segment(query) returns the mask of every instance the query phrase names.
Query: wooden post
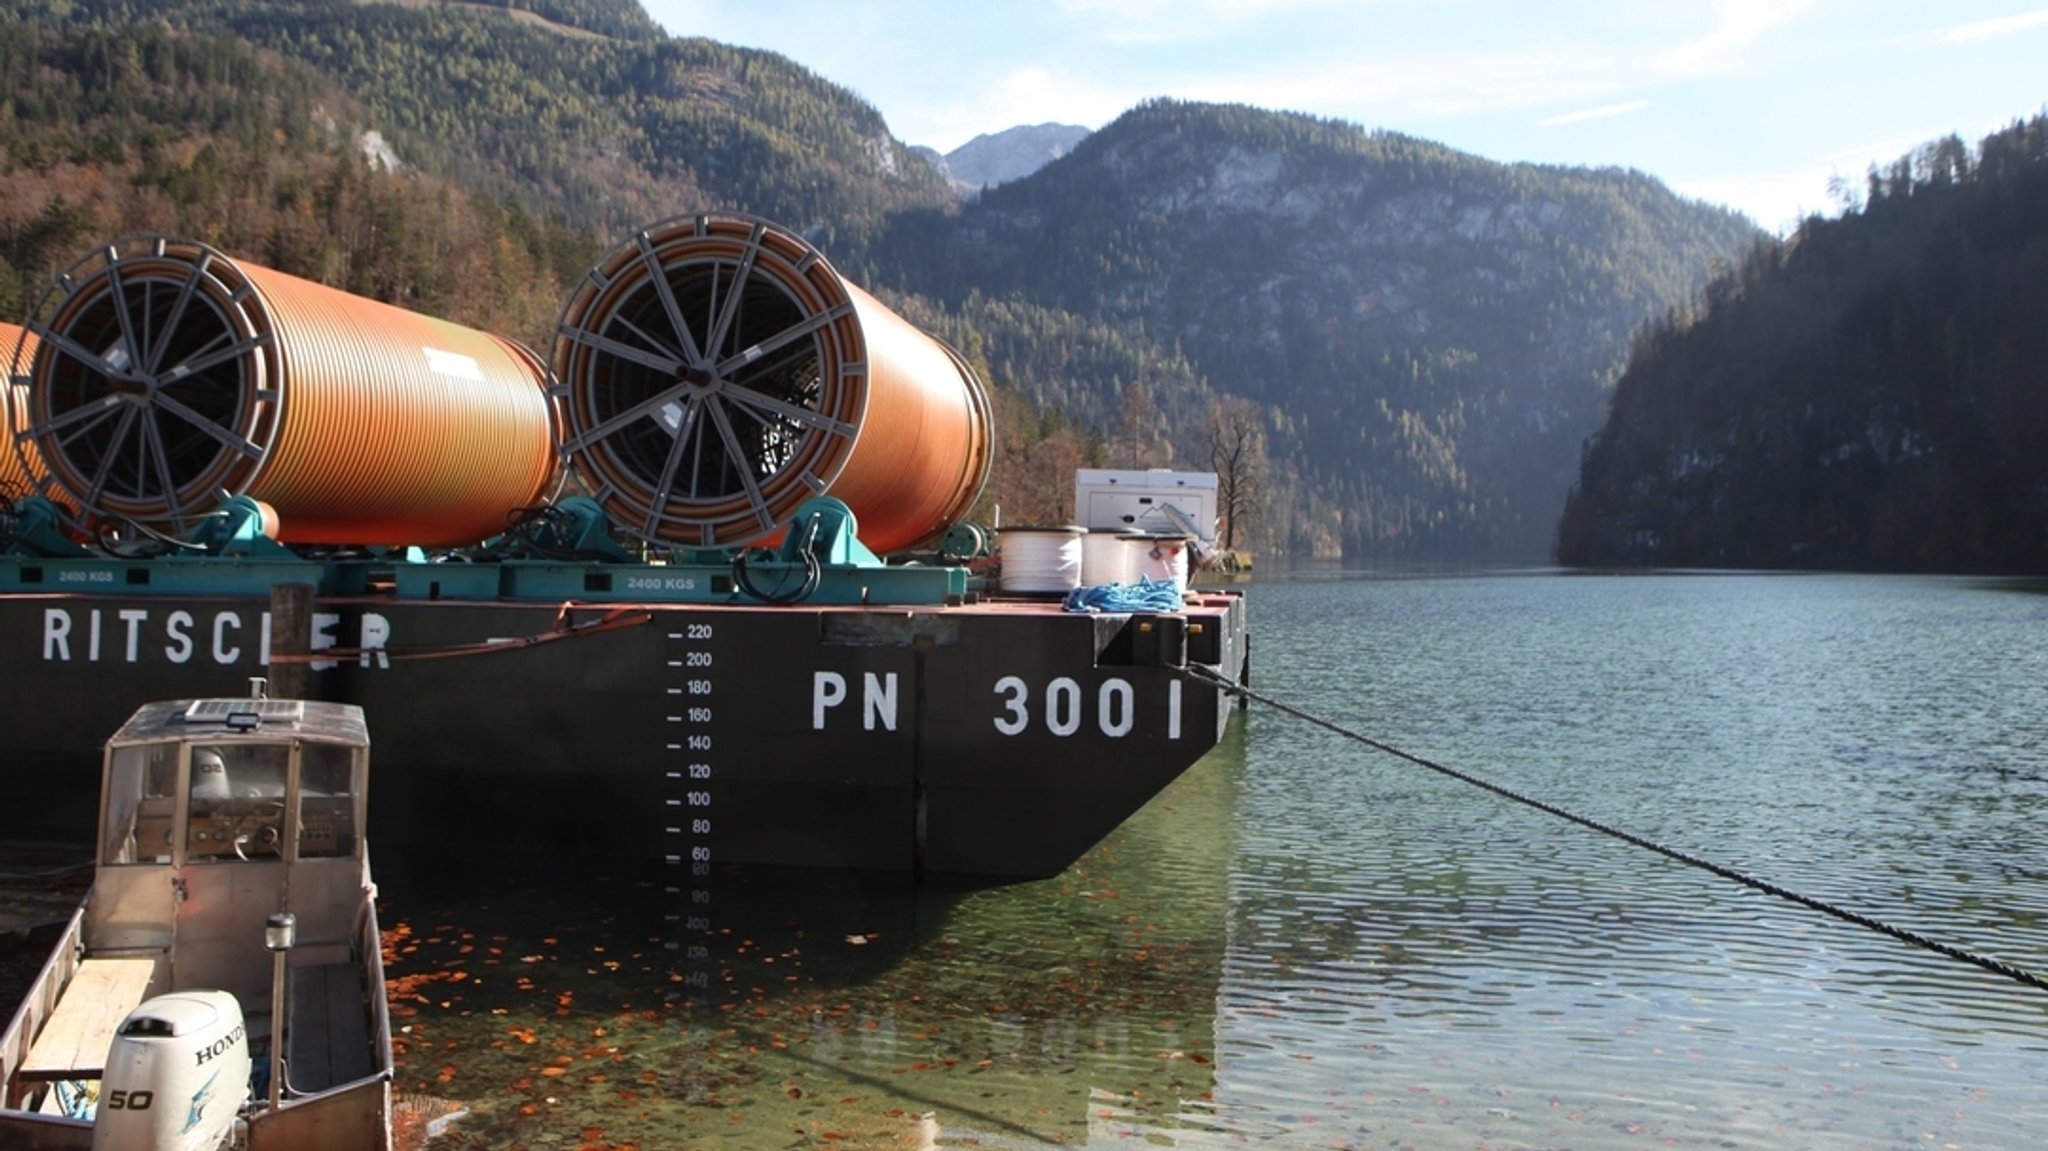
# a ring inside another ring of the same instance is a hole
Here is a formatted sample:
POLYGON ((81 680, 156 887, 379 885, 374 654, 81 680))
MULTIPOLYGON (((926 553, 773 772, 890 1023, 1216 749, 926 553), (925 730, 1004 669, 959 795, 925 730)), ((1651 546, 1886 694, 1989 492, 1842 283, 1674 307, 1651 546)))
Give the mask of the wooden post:
MULTIPOLYGON (((301 583, 277 583, 271 589, 271 628, 270 651, 272 656, 304 656, 310 653, 314 585, 301 583)), ((270 664, 268 693, 272 698, 301 699, 310 695, 310 665, 302 660, 273 658, 270 664)))

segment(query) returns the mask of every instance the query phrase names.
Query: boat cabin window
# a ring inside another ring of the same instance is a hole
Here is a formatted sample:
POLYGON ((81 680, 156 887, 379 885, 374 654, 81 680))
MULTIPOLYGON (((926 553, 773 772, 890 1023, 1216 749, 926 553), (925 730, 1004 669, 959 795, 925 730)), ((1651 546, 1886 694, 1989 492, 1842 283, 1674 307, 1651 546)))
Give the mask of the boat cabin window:
POLYGON ((114 749, 109 758, 104 796, 102 859, 112 864, 169 862, 172 843, 179 749, 175 742, 124 746, 114 749))
POLYGON ((290 747, 276 745, 258 746, 224 743, 193 745, 190 750, 189 830, 187 841, 187 860, 277 859, 281 852, 285 809, 284 778, 290 747))
POLYGON ((309 743, 302 747, 300 802, 299 857, 351 856, 356 849, 356 801, 355 768, 358 749, 345 746, 309 743))
POLYGON ((256 743, 228 740, 215 744, 193 743, 184 756, 177 741, 113 748, 108 759, 101 859, 113 864, 170 864, 179 831, 177 819, 180 767, 188 774, 185 855, 187 862, 230 862, 287 857, 286 839, 296 834, 298 858, 349 857, 357 851, 363 752, 361 748, 320 743, 256 743), (300 759, 296 818, 289 818, 291 766, 295 750, 300 759))
MULTIPOLYGON (((291 748, 287 745, 203 744, 192 748, 192 797, 195 816, 201 809, 202 802, 211 805, 223 800, 234 801, 266 800, 274 804, 283 800, 291 748)), ((249 807, 245 802, 236 804, 239 809, 249 807)))

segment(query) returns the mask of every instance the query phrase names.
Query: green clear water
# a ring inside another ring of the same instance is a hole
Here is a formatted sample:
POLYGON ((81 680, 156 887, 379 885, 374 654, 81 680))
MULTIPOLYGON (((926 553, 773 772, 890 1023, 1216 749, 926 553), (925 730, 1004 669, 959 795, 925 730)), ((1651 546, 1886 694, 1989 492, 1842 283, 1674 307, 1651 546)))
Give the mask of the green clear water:
MULTIPOLYGON (((1221 748, 1059 878, 978 891, 917 890, 890 876, 717 874, 436 866, 378 855, 402 1049, 400 1090, 469 1107, 449 1142, 498 1148, 1106 1147, 1445 1148, 2037 1148, 2048 1131, 2048 994, 1602 837, 1254 705, 1221 748)), ((2001 581, 1817 576, 1525 576, 1265 581, 1250 589, 1258 689, 1308 712, 1627 831, 2039 974, 2048 966, 2048 598, 2001 581)))

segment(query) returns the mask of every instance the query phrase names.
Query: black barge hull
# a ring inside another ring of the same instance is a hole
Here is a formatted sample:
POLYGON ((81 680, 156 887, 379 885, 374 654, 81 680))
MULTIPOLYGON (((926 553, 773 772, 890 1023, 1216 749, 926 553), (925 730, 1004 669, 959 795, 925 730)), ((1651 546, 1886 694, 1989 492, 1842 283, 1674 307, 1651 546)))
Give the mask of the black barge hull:
MULTIPOLYGON (((1230 594, 1192 597, 1182 614, 1086 616, 1037 601, 908 608, 516 603, 322 596, 313 607, 311 696, 362 705, 375 726, 379 781, 371 800, 380 842, 464 850, 473 846, 660 860, 705 869, 731 863, 854 868, 1012 878, 1055 875, 1217 743, 1232 707, 1229 696, 1186 672, 1191 664, 1240 679, 1247 658, 1244 602, 1230 594)), ((97 780, 97 738, 148 699, 247 693, 250 678, 268 674, 269 602, 255 597, 15 594, 0 598, 0 691, 4 691, 6 803, 0 831, 13 836, 89 836, 97 780)))

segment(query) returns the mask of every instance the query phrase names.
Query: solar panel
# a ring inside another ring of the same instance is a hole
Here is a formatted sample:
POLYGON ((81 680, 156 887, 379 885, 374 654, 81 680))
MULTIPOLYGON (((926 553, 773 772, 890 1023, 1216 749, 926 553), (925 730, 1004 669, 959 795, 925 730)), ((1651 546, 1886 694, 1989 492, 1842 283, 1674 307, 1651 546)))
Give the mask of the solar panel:
POLYGON ((183 714, 185 723, 212 723, 229 724, 233 716, 254 716, 259 723, 299 723, 304 717, 304 700, 241 698, 196 700, 191 702, 183 714))

